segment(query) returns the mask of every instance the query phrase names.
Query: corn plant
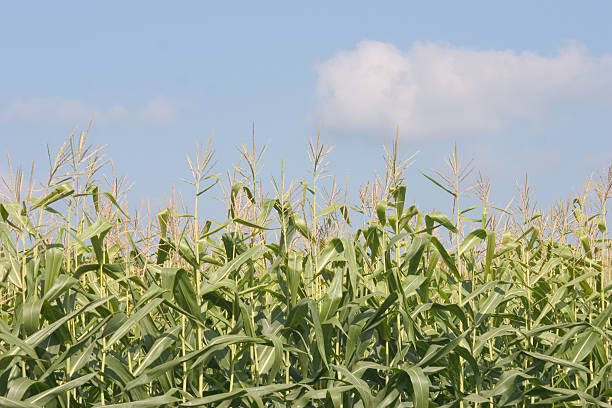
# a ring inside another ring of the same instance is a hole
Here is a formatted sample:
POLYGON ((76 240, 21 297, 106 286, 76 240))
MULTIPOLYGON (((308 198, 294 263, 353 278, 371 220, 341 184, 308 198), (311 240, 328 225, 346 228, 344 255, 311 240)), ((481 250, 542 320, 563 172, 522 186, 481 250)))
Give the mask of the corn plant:
POLYGON ((152 215, 150 208, 137 211, 127 203, 128 184, 113 175, 100 181, 101 173, 112 168, 99 149, 87 146, 87 130, 50 153, 50 175, 40 187, 12 165, 0 206, 0 405, 8 407, 175 407, 383 407, 612 406, 610 239, 607 232, 606 207, 612 188, 612 168, 590 183, 588 191, 545 212, 531 203, 529 186, 521 187, 519 206, 499 208, 490 201, 488 180, 481 175, 472 186, 462 187, 472 174, 461 168, 456 148, 449 161, 450 174, 439 172, 427 178, 450 194, 454 213, 424 212, 411 202, 405 176, 412 157, 402 162, 396 144, 386 157, 386 172, 360 189, 360 205, 351 205, 326 167, 330 150, 318 139, 309 146, 313 167, 310 182, 286 182, 283 174, 272 182, 274 194, 268 194, 259 174, 265 148, 242 145, 240 152, 245 167, 235 166, 224 183, 216 170, 211 142, 190 161, 193 209, 190 215, 182 198, 174 194, 166 207, 152 215), (208 220, 197 208, 221 184, 228 203, 227 220, 208 220), (479 205, 463 208, 464 196, 475 191, 479 205))

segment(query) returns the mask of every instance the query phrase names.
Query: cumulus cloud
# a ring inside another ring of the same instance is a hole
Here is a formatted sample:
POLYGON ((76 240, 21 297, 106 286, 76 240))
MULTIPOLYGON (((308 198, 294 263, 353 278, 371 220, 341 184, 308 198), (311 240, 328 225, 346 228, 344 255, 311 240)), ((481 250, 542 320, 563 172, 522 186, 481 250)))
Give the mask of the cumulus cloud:
POLYGON ((135 120, 155 125, 161 125, 173 122, 176 118, 178 108, 170 101, 163 97, 156 97, 147 102, 140 108, 131 111, 122 104, 114 104, 108 107, 99 107, 91 106, 77 99, 55 98, 46 98, 19 99, 4 107, 0 106, 0 121, 17 121, 33 123, 48 123, 73 125, 86 123, 92 116, 97 123, 114 123, 135 120))
POLYGON ((401 133, 414 139, 451 134, 478 133, 498 130, 513 121, 546 117, 565 103, 586 104, 609 104, 612 100, 612 55, 592 56, 579 46, 570 45, 551 57, 531 52, 477 50, 430 43, 416 43, 408 51, 402 51, 391 44, 372 41, 358 43, 354 50, 343 52, 317 66, 316 106, 314 116, 327 127, 340 131, 387 131, 399 124, 401 133))

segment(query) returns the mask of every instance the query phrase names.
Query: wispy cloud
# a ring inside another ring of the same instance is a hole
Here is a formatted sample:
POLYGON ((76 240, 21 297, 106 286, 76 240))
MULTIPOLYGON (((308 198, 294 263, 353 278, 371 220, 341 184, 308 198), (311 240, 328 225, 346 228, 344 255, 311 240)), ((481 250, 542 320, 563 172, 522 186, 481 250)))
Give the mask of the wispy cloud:
POLYGON ((354 50, 340 53, 316 67, 318 75, 316 107, 313 115, 327 127, 340 131, 386 131, 398 125, 402 134, 413 139, 452 134, 479 133, 497 130, 516 120, 547 117, 566 103, 579 105, 612 104, 612 55, 592 56, 579 46, 570 45, 551 57, 531 52, 477 50, 430 43, 416 43, 410 50, 402 51, 391 44, 372 41, 358 43, 354 50))
POLYGON ((156 97, 150 101, 139 111, 137 116, 139 120, 146 122, 157 124, 167 124, 175 121, 178 109, 176 106, 166 99, 162 97, 156 97))
POLYGON ((129 121, 138 121, 155 125, 163 125, 175 122, 179 109, 176 104, 164 97, 158 96, 144 103, 142 107, 130 110, 121 104, 114 104, 107 107, 91 106, 78 99, 54 98, 34 98, 17 100, 2 107, 0 104, 0 121, 11 121, 35 123, 48 123, 72 125, 86 123, 92 116, 97 123, 113 123, 129 121))

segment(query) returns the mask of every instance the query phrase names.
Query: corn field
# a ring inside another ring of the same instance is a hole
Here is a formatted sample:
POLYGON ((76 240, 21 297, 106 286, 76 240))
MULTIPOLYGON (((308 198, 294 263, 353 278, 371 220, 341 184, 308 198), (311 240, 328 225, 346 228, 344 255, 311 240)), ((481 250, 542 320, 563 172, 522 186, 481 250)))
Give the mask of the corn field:
POLYGON ((502 208, 490 201, 490 182, 461 163, 456 148, 448 160, 448 170, 426 174, 434 189, 444 189, 452 212, 422 212, 412 201, 405 177, 413 158, 400 159, 397 142, 385 156, 386 171, 359 189, 357 203, 350 203, 327 166, 330 150, 317 138, 307 147, 312 166, 303 182, 286 182, 283 171, 269 183, 261 178, 264 150, 251 141, 240 147, 240 164, 225 174, 218 173, 210 141, 188 159, 190 196, 174 193, 160 212, 127 204, 128 184, 114 173, 102 150, 89 145, 84 131, 49 152, 49 176, 39 180, 9 165, 0 205, 0 407, 111 407, 393 407, 612 406, 611 246, 606 223, 606 202, 612 192, 612 167, 588 181, 584 192, 545 211, 535 205, 526 179, 515 200, 502 208), (211 220, 197 210, 221 190, 228 211, 226 220, 211 220))

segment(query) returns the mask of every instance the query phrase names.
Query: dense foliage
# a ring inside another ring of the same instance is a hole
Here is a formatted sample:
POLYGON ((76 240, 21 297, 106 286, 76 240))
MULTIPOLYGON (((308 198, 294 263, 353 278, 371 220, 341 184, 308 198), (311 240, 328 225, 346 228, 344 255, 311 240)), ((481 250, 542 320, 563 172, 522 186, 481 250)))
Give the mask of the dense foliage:
POLYGON ((612 406, 610 242, 606 237, 605 202, 610 192, 610 173, 593 185, 597 210, 592 211, 587 194, 557 205, 549 214, 538 211, 529 201, 528 187, 521 191, 518 207, 495 208, 489 201, 486 179, 475 183, 479 205, 461 211, 462 184, 472 175, 462 169, 456 153, 449 159, 450 175, 427 176, 448 192, 454 208, 451 217, 438 212, 425 213, 410 204, 403 178, 405 163, 397 160, 397 145, 388 157, 387 172, 360 191, 361 204, 351 206, 341 199, 324 165, 327 151, 318 141, 309 148, 314 171, 308 183, 286 185, 283 179, 273 181, 277 196, 266 197, 258 177, 263 150, 242 146, 243 167, 229 174, 227 184, 211 171, 213 163, 210 146, 190 162, 194 189, 193 214, 187 214, 179 197, 154 216, 145 212, 129 215, 121 179, 110 178, 105 188, 95 176, 104 163, 100 150, 86 147, 85 135, 70 138, 51 158, 51 174, 43 187, 28 187, 22 172, 12 173, 0 206, 0 405, 8 407, 76 407, 100 405, 134 407, 183 406, 371 407, 506 406, 612 406), (221 185, 227 185, 228 219, 220 223, 198 215, 199 201, 221 185))

